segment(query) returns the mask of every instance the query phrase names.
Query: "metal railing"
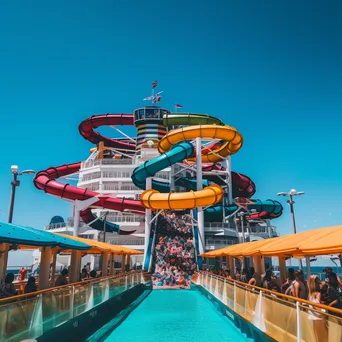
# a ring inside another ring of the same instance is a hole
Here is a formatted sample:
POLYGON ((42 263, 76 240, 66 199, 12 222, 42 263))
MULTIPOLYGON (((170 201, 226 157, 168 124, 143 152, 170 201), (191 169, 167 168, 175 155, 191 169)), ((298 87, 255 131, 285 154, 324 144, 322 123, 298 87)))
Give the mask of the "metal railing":
POLYGON ((90 310, 113 297, 141 283, 146 283, 150 281, 150 275, 139 272, 131 272, 129 273, 121 274, 68 285, 45 290, 34 293, 16 296, 0 300, 0 341, 20 341, 26 339, 34 339, 38 337, 71 319, 80 315, 90 310))
POLYGON ((121 185, 121 186, 117 183, 104 183, 103 188, 103 190, 108 191, 120 191, 118 190, 127 191, 139 191, 142 189, 140 189, 134 185, 130 184, 126 185, 121 185))
POLYGON ((104 165, 132 165, 133 163, 133 159, 129 158, 125 159, 103 159, 89 160, 81 163, 81 169, 83 169, 95 166, 104 165))
POLYGON ((115 245, 144 245, 144 238, 125 239, 116 238, 115 240, 115 238, 110 240, 109 239, 109 243, 115 245))
POLYGON ((202 286, 210 293, 234 312, 252 324, 267 335, 278 341, 319 342, 327 342, 342 341, 342 310, 289 296, 276 292, 243 283, 205 272, 199 272, 196 284, 202 286))

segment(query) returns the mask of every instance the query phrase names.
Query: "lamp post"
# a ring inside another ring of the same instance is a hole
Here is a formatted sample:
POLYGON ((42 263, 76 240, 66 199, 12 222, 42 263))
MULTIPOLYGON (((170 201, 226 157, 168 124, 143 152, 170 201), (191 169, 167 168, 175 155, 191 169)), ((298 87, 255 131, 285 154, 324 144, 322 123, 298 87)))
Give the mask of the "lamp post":
POLYGON ((20 182, 17 177, 26 174, 33 174, 37 173, 33 170, 24 170, 20 172, 19 173, 19 169, 17 165, 13 165, 11 166, 11 170, 13 177, 13 179, 11 183, 12 189, 11 191, 10 202, 8 217, 8 222, 12 224, 14 206, 16 187, 20 187, 20 182))
MULTIPOLYGON (((288 192, 280 192, 276 194, 279 196, 289 197, 288 198, 287 203, 288 203, 290 207, 291 217, 292 217, 293 233, 295 234, 297 233, 296 226, 295 216, 294 209, 294 205, 295 201, 293 199, 294 196, 300 196, 305 194, 305 192, 299 192, 294 189, 292 189, 288 192)), ((300 269, 302 269, 302 261, 300 258, 300 269)))

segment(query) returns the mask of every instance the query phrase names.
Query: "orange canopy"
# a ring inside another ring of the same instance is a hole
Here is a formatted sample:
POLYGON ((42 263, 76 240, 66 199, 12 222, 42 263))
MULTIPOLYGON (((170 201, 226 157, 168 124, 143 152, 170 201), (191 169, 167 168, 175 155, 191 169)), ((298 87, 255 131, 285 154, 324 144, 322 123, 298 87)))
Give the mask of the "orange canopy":
MULTIPOLYGON (((121 246, 109 244, 110 243, 101 242, 94 240, 71 236, 59 233, 57 234, 63 236, 64 236, 77 241, 82 242, 86 244, 91 246, 91 249, 84 251, 88 254, 101 254, 106 253, 104 254, 126 255, 139 255, 143 254, 143 252, 121 246)), ((69 252, 71 251, 67 251, 63 250, 63 252, 69 252)))
POLYGON ((309 256, 342 253, 342 226, 332 227, 322 228, 285 236, 263 240, 244 243, 230 246, 202 254, 205 257, 230 256, 238 257, 243 256, 279 256, 290 255, 299 257, 307 255, 309 256))

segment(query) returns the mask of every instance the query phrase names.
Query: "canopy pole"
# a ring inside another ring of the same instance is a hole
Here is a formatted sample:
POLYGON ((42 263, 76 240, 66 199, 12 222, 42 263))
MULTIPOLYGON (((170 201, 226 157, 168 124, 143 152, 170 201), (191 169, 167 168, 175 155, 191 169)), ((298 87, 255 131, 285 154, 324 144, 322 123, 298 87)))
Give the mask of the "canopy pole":
POLYGON ((114 253, 111 254, 110 267, 110 275, 114 275, 115 271, 115 257, 114 253))
POLYGON ((57 252, 55 251, 52 256, 52 262, 51 271, 51 275, 50 286, 53 287, 55 282, 56 265, 57 259, 57 252))
POLYGON ((307 256, 305 257, 306 261, 306 272, 307 272, 306 276, 307 280, 311 275, 311 269, 310 260, 310 256, 307 256))
POLYGON ((104 277, 108 275, 108 267, 109 255, 108 253, 104 253, 103 255, 102 264, 102 277, 104 277))
POLYGON ((122 260, 121 271, 124 272, 125 272, 125 259, 126 255, 124 254, 122 254, 122 260))
POLYGON ((260 275, 264 273, 265 273, 265 268, 264 259, 260 256, 253 256, 253 265, 256 272, 260 275))
POLYGON ((280 278, 283 284, 285 282, 286 278, 286 264, 285 257, 283 256, 279 256, 278 258, 279 264, 280 278))
POLYGON ((231 256, 226 256, 227 259, 228 257, 228 268, 231 274, 232 276, 234 272, 234 258, 231 256))
POLYGON ((38 286, 40 291, 49 287, 49 282, 50 264, 52 253, 51 247, 43 247, 41 250, 40 270, 39 273, 39 282, 38 286))
POLYGON ((131 267, 130 268, 131 261, 131 257, 132 256, 128 255, 126 257, 126 265, 128 265, 128 271, 129 271, 131 267))
POLYGON ((1 245, 0 243, 0 284, 2 284, 6 275, 7 268, 8 254, 9 245, 7 244, 2 243, 1 245))
POLYGON ((70 283, 73 283, 78 281, 79 280, 80 270, 81 252, 77 250, 72 250, 71 256, 70 273, 70 283))

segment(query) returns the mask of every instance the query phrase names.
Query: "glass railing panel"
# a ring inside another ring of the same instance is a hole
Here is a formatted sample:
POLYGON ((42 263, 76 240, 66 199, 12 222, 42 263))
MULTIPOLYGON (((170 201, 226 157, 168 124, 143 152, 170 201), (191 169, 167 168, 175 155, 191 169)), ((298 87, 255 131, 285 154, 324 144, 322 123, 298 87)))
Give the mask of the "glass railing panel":
POLYGON ((91 283, 87 283, 89 284, 80 285, 76 287, 75 286, 74 295, 74 316, 77 316, 87 311, 93 307, 93 300, 94 296, 93 291, 93 287, 91 283))
POLYGON ((40 296, 34 296, 34 297, 25 299, 18 301, 8 302, 5 304, 0 306, 0 341, 19 341, 37 336, 36 334, 42 333, 42 319, 39 319, 40 326, 37 325, 37 316, 41 315, 41 308, 42 304, 40 296))
POLYGON ((98 305, 102 303, 105 296, 107 284, 107 282, 105 279, 98 282, 92 283, 93 287, 93 302, 94 306, 98 305))
POLYGON ((65 287, 58 289, 58 288, 52 291, 42 293, 42 306, 44 326, 44 331, 48 331, 61 324, 65 322, 71 318, 70 310, 72 306, 72 287, 65 287))
POLYGON ((284 340, 293 338, 297 335, 296 312, 296 308, 294 302, 285 301, 278 298, 274 295, 264 294, 263 292, 262 300, 261 309, 257 307, 256 311, 256 315, 263 318, 265 324, 266 332, 270 335, 279 338, 279 340, 284 340))

